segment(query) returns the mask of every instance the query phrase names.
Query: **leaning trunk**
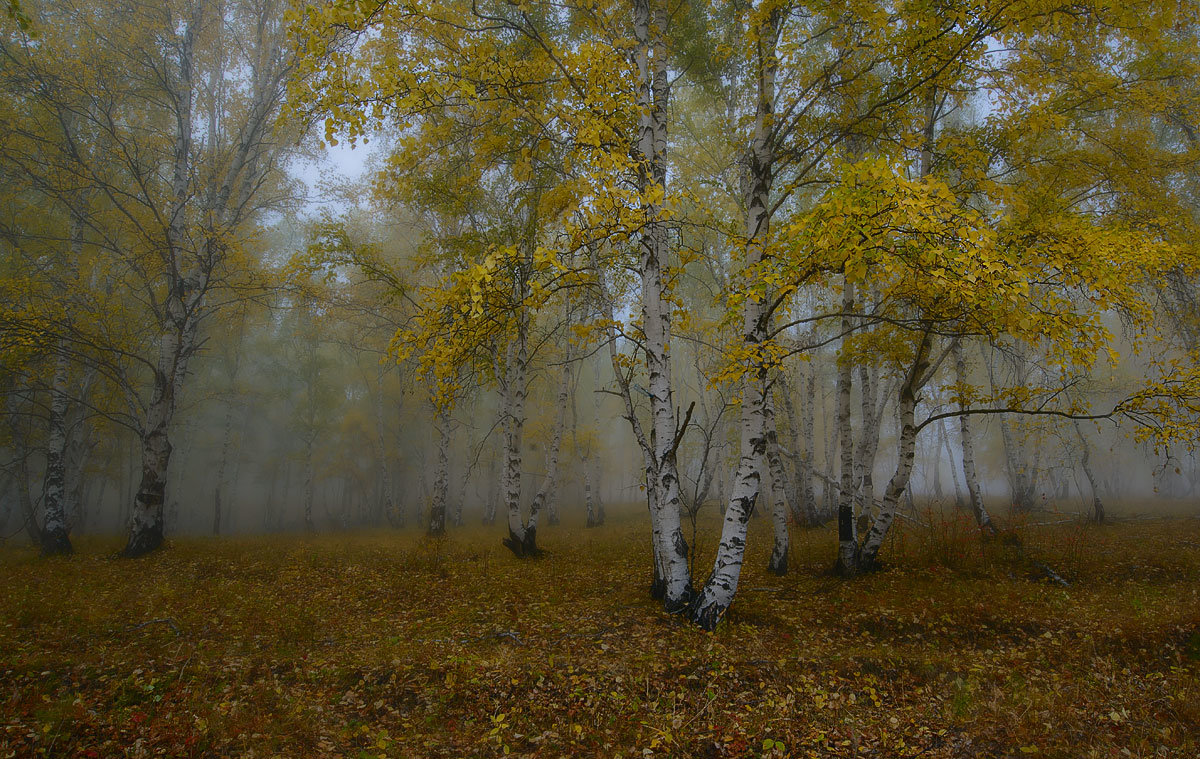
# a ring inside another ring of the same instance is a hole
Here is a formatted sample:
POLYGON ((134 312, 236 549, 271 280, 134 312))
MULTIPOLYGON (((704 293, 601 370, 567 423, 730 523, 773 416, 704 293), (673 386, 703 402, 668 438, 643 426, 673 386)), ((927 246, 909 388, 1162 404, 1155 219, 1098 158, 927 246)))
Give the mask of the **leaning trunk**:
POLYGON ((1098 485, 1097 479, 1090 463, 1090 446, 1083 434, 1078 422, 1076 422, 1075 427, 1082 446, 1081 467, 1092 491, 1093 503, 1093 521, 1098 524, 1102 524, 1105 520, 1105 512, 1098 485))
POLYGON ((900 431, 898 445, 896 469, 886 488, 882 502, 861 550, 860 569, 871 570, 877 568, 877 557, 883 542, 893 522, 901 498, 907 491, 912 471, 915 454, 916 427, 915 420, 916 394, 924 382, 929 365, 928 355, 931 342, 930 332, 926 331, 922 336, 912 367, 900 389, 898 398, 900 431))
MULTIPOLYGON (((964 405, 960 401, 960 432, 963 463, 963 474, 968 496, 975 519, 979 528, 988 537, 996 535, 996 530, 983 501, 980 484, 977 476, 970 417, 964 405)), ((965 386, 967 375, 965 358, 960 344, 956 343, 954 351, 956 378, 959 385, 965 386)))
MULTIPOLYGON (((712 573, 692 605, 690 618, 703 629, 713 630, 732 602, 737 589, 744 560, 748 524, 761 490, 763 459, 767 452, 768 420, 774 421, 768 402, 770 390, 764 356, 760 357, 744 376, 745 390, 741 413, 740 457, 725 514, 722 535, 712 573)), ((777 9, 765 16, 759 29, 761 44, 756 73, 757 98, 754 131, 748 151, 748 186, 746 220, 746 268, 751 271, 764 259, 769 231, 774 161, 773 126, 777 63, 775 53, 782 17, 777 9)), ((770 337, 770 313, 766 297, 748 296, 743 305, 743 335, 750 355, 757 355, 770 337)))

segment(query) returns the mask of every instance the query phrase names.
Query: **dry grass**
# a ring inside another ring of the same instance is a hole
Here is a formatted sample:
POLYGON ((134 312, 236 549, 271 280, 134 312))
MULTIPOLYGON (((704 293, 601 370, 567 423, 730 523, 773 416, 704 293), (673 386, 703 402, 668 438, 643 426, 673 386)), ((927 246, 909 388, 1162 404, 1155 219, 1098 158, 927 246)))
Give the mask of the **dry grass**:
POLYGON ((756 521, 741 590, 728 620, 711 636, 663 614, 646 596, 648 561, 644 527, 634 520, 597 530, 568 527, 545 530, 546 559, 524 563, 508 556, 495 532, 470 527, 441 542, 394 534, 179 540, 158 555, 135 561, 110 559, 116 541, 81 540, 77 556, 43 561, 26 548, 0 550, 0 756, 333 756, 356 757, 566 756, 977 757, 1195 757, 1200 755, 1200 519, 1110 525, 1017 527, 1021 549, 1001 540, 984 546, 957 518, 925 515, 926 526, 908 524, 888 548, 889 570, 848 583, 828 575, 835 544, 830 530, 793 532, 792 574, 780 579, 765 573, 770 528, 756 521), (1065 588, 1047 581, 1035 562, 1044 562, 1071 583, 1065 588))

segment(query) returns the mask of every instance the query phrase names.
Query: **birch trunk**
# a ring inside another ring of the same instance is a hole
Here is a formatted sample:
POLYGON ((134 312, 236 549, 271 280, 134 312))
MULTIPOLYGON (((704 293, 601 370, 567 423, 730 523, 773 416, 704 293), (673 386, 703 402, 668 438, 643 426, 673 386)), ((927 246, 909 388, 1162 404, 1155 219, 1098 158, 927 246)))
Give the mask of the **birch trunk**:
POLYGON ((30 473, 28 469, 28 455, 27 451, 18 457, 17 474, 17 480, 18 496, 21 507, 25 531, 31 542, 35 545, 40 545, 42 532, 37 520, 36 509, 33 499, 30 486, 30 473))
POLYGON ((465 527, 464 512, 465 501, 470 471, 462 473, 460 484, 457 490, 454 502, 454 511, 453 526, 458 527, 465 527))
POLYGON ((517 334, 508 347, 505 371, 506 379, 502 389, 504 397, 504 417, 505 460, 502 485, 509 535, 502 542, 519 557, 534 556, 539 552, 536 546, 536 524, 526 526, 521 513, 521 496, 522 436, 525 419, 525 406, 527 391, 527 337, 524 316, 519 316, 517 334))
MULTIPOLYGON (((667 264, 667 230, 662 214, 662 203, 643 200, 641 211, 645 221, 639 242, 639 261, 644 339, 652 421, 649 442, 653 467, 648 469, 654 496, 650 503, 652 534, 661 575, 664 606, 670 613, 684 610, 692 597, 688 563, 689 549, 682 530, 680 487, 677 463, 677 422, 674 404, 669 347, 672 317, 670 301, 665 296, 664 268, 667 264)), ((639 120, 637 150, 641 162, 637 185, 644 199, 656 188, 666 193, 666 166, 668 102, 667 15, 663 0, 633 0, 634 55, 638 73, 639 120)))
MULTIPOLYGON (((839 549, 835 571, 840 576, 848 578, 855 576, 859 569, 859 547, 854 505, 854 463, 851 421, 852 366, 847 355, 839 356, 837 383, 837 427, 840 444, 840 485, 837 502, 839 549)), ((851 316, 855 306, 853 284, 847 281, 844 286, 841 325, 844 345, 852 330, 853 324, 851 316)))
POLYGON ((815 463, 815 407, 817 396, 816 390, 815 369, 810 368, 805 379, 805 402, 801 411, 801 427, 804 449, 804 467, 801 473, 804 498, 810 519, 810 526, 815 526, 828 519, 828 512, 821 514, 817 508, 814 471, 815 463))
MULTIPOLYGON (((592 470, 594 441, 589 438, 581 444, 578 429, 578 411, 577 404, 578 382, 571 394, 570 403, 572 418, 572 438, 576 451, 579 452, 583 478, 584 496, 586 512, 586 518, 585 527, 590 528, 595 527, 602 523, 603 515, 597 513, 596 500, 593 490, 593 481, 592 470)), ((598 423, 593 426, 598 429, 598 423)))
MULTIPOLYGON (((713 630, 731 604, 737 589, 744 560, 748 524, 761 491, 763 459, 767 451, 768 420, 774 418, 769 410, 767 369, 760 358, 745 376, 741 415, 740 457, 725 514, 722 533, 712 573, 692 605, 690 618, 704 630, 713 630)), ((774 155, 773 126, 777 63, 775 55, 782 15, 776 10, 765 15, 761 21, 756 77, 757 98, 753 136, 747 154, 746 268, 756 267, 765 257, 770 223, 770 198, 773 182, 774 155)), ((770 315, 766 298, 748 297, 743 306, 743 336, 753 354, 770 338, 770 315)))
MULTIPOLYGON (((980 484, 977 475, 970 415, 964 412, 959 418, 961 444, 963 461, 963 475, 968 498, 978 527, 989 537, 996 535, 996 530, 983 501, 980 484)), ((954 350, 955 369, 957 382, 964 387, 967 381, 967 370, 965 357, 960 344, 955 343, 954 350)), ((960 412, 967 410, 960 402, 960 412)))
POLYGON ((932 480, 933 497, 936 504, 940 505, 944 498, 944 492, 941 477, 941 467, 940 452, 942 448, 942 440, 944 432, 939 425, 934 447, 934 454, 932 457, 932 470, 931 474, 932 480))
POLYGON ((788 555, 790 543, 788 528, 788 519, 789 505, 795 501, 795 493, 785 471, 779 449, 773 403, 772 398, 768 397, 764 405, 766 430, 766 455, 771 477, 772 516, 774 540, 772 553, 768 563, 768 570, 779 576, 785 576, 788 571, 788 555))
POLYGON ((437 409, 435 416, 435 427, 437 438, 437 458, 435 466, 435 480, 433 488, 428 531, 429 536, 440 536, 445 533, 447 508, 450 426, 449 411, 445 407, 437 409))
MULTIPOLYGON (((585 492, 591 499, 594 504, 593 512, 595 516, 593 526, 598 527, 604 525, 606 518, 604 500, 599 487, 601 481, 597 468, 598 458, 593 450, 589 450, 589 455, 585 465, 585 492)), ((592 396, 593 401, 592 428, 594 435, 600 435, 600 395, 593 391, 592 396)), ((599 441, 593 441, 593 445, 597 445, 599 441)))
POLYGON ((390 458, 386 439, 383 409, 384 382, 386 374, 382 363, 378 370, 376 392, 374 402, 374 412, 376 424, 376 437, 379 454, 381 498, 384 516, 391 525, 396 519, 393 495, 392 474, 389 462, 390 458))
POLYGON ((785 476, 789 476, 790 491, 788 497, 788 504, 793 521, 798 525, 813 526, 817 525, 817 516, 811 493, 810 450, 801 440, 800 422, 795 411, 792 395, 793 389, 785 374, 780 374, 780 392, 787 421, 789 450, 788 457, 792 465, 790 472, 785 472, 785 476))
POLYGON ((547 509, 549 524, 554 525, 559 523, 556 491, 562 440, 565 427, 569 398, 571 372, 569 363, 564 363, 561 370, 556 399, 556 417, 550 444, 547 451, 547 469, 542 485, 534 497, 530 511, 530 524, 536 528, 538 516, 543 508, 547 509))
POLYGON ((1012 425, 1003 419, 1000 424, 1001 436, 1010 483, 1010 497, 1014 508, 1022 512, 1028 512, 1033 510, 1035 482, 1030 469, 1023 442, 1019 442, 1012 429, 1012 425))
MULTIPOLYGON (((854 460, 855 482, 858 504, 858 515, 873 514, 875 504, 874 469, 879 443, 881 418, 878 414, 876 398, 878 391, 879 379, 877 369, 863 365, 859 367, 859 372, 861 403, 861 423, 860 436, 856 447, 854 460)), ((879 401, 878 406, 885 405, 879 401)))
POLYGON ((234 409, 233 402, 228 402, 226 408, 221 452, 216 477, 216 485, 214 495, 214 507, 212 531, 213 535, 220 535, 222 524, 222 505, 221 496, 225 481, 225 473, 227 465, 229 451, 232 439, 234 415, 234 409))
POLYGON ((307 532, 313 532, 315 528, 313 517, 313 489, 314 485, 313 460, 313 439, 311 434, 305 439, 305 462, 304 477, 303 510, 304 525, 307 532))
POLYGON ((916 394, 924 384, 929 367, 929 352, 931 344, 931 335, 929 331, 924 331, 912 365, 899 391, 898 401, 900 429, 898 443, 898 456, 896 469, 885 490, 883 500, 862 547, 859 563, 859 570, 871 571, 878 567, 878 553, 894 519, 901 498, 907 491, 911 476, 915 454, 916 429, 915 420, 916 394))
POLYGON ((963 495, 963 489, 958 474, 957 469, 954 465, 954 460, 953 450, 950 443, 950 434, 943 419, 939 424, 939 438, 941 441, 941 448, 939 452, 944 450, 947 462, 948 462, 955 494, 955 505, 956 509, 961 509, 965 507, 966 501, 963 495))
POLYGON ((65 354, 59 353, 56 357, 51 389, 50 411, 43 493, 44 516, 40 534, 41 555, 54 555, 69 554, 73 551, 68 533, 66 495, 67 436, 66 421, 68 409, 67 386, 67 360, 65 354))
POLYGON ((497 469, 497 458, 493 455, 489 460, 487 475, 487 493, 482 522, 486 527, 495 524, 497 506, 497 501, 499 497, 499 479, 497 469))
POLYGON ((12 510, 14 500, 13 495, 14 488, 12 483, 13 477, 11 474, 6 474, 3 488, 0 492, 0 546, 6 542, 8 525, 12 510))
POLYGON ((1082 447, 1081 466, 1092 492, 1093 521, 1098 524, 1103 524, 1105 520, 1105 511, 1095 474, 1090 464, 1090 446, 1087 441, 1078 422, 1075 422, 1074 426, 1082 447))
POLYGON ((141 431, 142 475, 131 509, 129 538, 121 555, 128 557, 141 556, 160 548, 164 535, 164 510, 168 469, 172 451, 169 435, 179 389, 186 371, 186 364, 193 351, 202 286, 196 273, 189 270, 183 254, 183 247, 187 238, 187 209, 190 199, 194 91, 192 83, 194 46, 201 26, 201 9, 196 5, 186 24, 179 50, 178 69, 179 81, 174 93, 177 129, 174 145, 167 247, 171 276, 159 346, 151 397, 141 431))

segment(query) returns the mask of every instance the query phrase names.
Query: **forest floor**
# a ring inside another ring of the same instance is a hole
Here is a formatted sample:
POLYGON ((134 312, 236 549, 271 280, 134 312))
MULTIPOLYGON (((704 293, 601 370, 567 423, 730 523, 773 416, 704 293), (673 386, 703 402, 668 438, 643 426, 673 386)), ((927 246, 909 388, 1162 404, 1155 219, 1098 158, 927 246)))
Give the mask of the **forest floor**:
POLYGON ((782 578, 765 573, 770 524, 756 521, 740 592, 726 620, 710 635, 664 613, 647 596, 649 564, 645 527, 633 518, 599 529, 543 528, 544 559, 517 561, 499 543, 499 528, 465 528, 438 542, 402 533, 171 540, 169 548, 142 560, 114 560, 117 540, 80 539, 76 556, 43 561, 30 548, 0 548, 0 756, 564 757, 1200 757, 1200 519, 1017 527, 1021 549, 1010 540, 983 544, 960 518, 929 516, 888 545, 888 569, 851 582, 830 575, 835 546, 832 530, 793 530, 792 573, 782 578), (1052 582, 1041 563, 1070 584, 1052 582))

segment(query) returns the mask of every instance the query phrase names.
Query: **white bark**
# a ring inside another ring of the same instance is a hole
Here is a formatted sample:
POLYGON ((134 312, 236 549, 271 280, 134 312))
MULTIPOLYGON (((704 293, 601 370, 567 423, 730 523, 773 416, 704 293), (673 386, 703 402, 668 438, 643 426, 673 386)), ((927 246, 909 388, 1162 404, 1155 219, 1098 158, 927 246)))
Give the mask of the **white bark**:
POLYGON ((384 516, 390 523, 394 523, 396 518, 389 450, 386 440, 383 401, 386 374, 385 367, 381 364, 378 370, 374 403, 374 410, 380 474, 381 499, 384 516))
POLYGON ((810 525, 814 526, 827 517, 828 513, 819 515, 816 504, 814 466, 815 468, 815 408, 817 401, 815 369, 810 368, 805 379, 805 402, 801 410, 802 420, 801 426, 804 450, 803 458, 804 466, 801 474, 805 503, 809 513, 810 525))
POLYGON ((1105 512, 1104 507, 1098 486, 1098 481, 1090 464, 1091 448, 1083 432, 1079 422, 1075 422, 1074 426, 1082 448, 1082 453, 1080 464, 1092 492, 1093 521, 1101 525, 1105 520, 1105 512))
POLYGON ((487 474, 487 494, 484 508, 483 521, 483 525, 490 525, 494 524, 495 520, 500 487, 497 466, 497 457, 494 455, 489 458, 487 474))
POLYGON ((66 496, 66 465, 68 440, 66 422, 68 408, 67 379, 68 364, 65 353, 59 352, 55 358, 55 367, 50 390, 50 411, 43 493, 44 514, 40 538, 42 555, 68 554, 73 551, 68 535, 66 496))
POLYGON ((428 528, 428 535, 437 536, 445 534, 447 508, 449 447, 451 433, 449 412, 447 408, 443 407, 435 410, 435 431, 437 438, 437 457, 435 467, 435 476, 428 528))
MULTIPOLYGON (((983 501, 981 489, 976 470, 973 437, 970 416, 964 412, 959 418, 960 434, 963 462, 963 474, 968 496, 975 519, 979 528, 989 535, 993 535, 996 531, 983 501)), ((953 350, 957 383, 965 386, 967 379, 967 370, 965 357, 960 343, 956 343, 953 350)), ((966 408, 960 404, 960 410, 966 412, 966 408)))
MULTIPOLYGON (((789 449, 786 454, 792 465, 789 471, 784 471, 788 481, 787 499, 793 520, 798 524, 808 526, 815 526, 818 522, 812 491, 812 480, 809 443, 802 443, 801 438, 800 421, 797 417, 792 396, 794 390, 785 373, 780 373, 780 391, 787 423, 789 449)), ((776 425, 776 437, 778 434, 778 425, 776 425)))
MULTIPOLYGON (((837 426, 841 457, 840 486, 837 498, 839 547, 836 572, 843 577, 851 577, 858 573, 859 549, 853 487, 854 481, 853 442, 851 422, 852 365, 844 354, 838 361, 837 390, 837 426)), ((855 305, 853 284, 847 281, 844 285, 841 326, 843 334, 843 344, 849 338, 854 322, 849 314, 853 312, 855 305)))
POLYGON ((556 492, 562 440, 565 427, 569 398, 571 372, 569 363, 564 363, 561 370, 556 399, 556 416, 550 444, 547 450, 547 459, 546 474, 540 487, 533 500, 530 511, 529 524, 536 530, 539 515, 543 509, 547 509, 549 523, 553 525, 558 523, 556 492))
MULTIPOLYGON (((762 487, 762 462, 767 450, 768 394, 770 390, 766 366, 752 366, 745 377, 741 416, 740 456, 725 514, 722 533, 712 573, 692 605, 691 619, 705 630, 713 630, 732 602, 737 589, 744 560, 747 529, 762 487)), ((746 214, 746 267, 754 267, 763 260, 769 232, 774 161, 773 122, 777 64, 775 53, 782 17, 777 11, 765 15, 760 28, 756 83, 757 97, 753 135, 748 152, 746 214)), ((755 348, 770 339, 770 316, 766 298, 747 298, 743 306, 743 335, 750 348, 755 348)))
POLYGON ((917 394, 926 381, 929 368, 930 332, 924 331, 916 352, 913 363, 899 390, 898 402, 900 430, 897 446, 897 467, 886 488, 882 502, 862 547, 860 561, 860 569, 873 569, 877 564, 878 553, 894 519, 901 498, 908 489, 914 461, 916 436, 915 413, 917 394))
POLYGON ((860 365, 859 371, 861 406, 860 436, 856 446, 854 459, 855 485, 858 502, 858 515, 870 514, 874 511, 875 491, 873 477, 880 436, 881 416, 879 412, 884 404, 876 401, 879 383, 878 370, 873 366, 860 365))
MULTIPOLYGON (((662 218, 662 204, 646 202, 641 209, 645 222, 639 243, 643 328, 652 421, 650 439, 654 496, 651 505, 652 530, 663 580, 664 604, 669 611, 682 611, 692 596, 688 566, 689 550, 682 531, 680 486, 677 463, 677 423, 673 397, 669 343, 672 322, 671 303, 665 297, 664 267, 668 264, 667 228, 662 218)), ((665 37, 667 30, 666 8, 661 0, 633 0, 633 17, 640 112, 637 149, 642 163, 638 180, 639 189, 645 193, 653 187, 666 188, 668 65, 665 37)))
POLYGON ((506 350, 505 378, 501 388, 503 400, 504 428, 504 466, 502 478, 502 490, 509 534, 504 543, 519 557, 536 551, 536 523, 530 530, 524 522, 521 511, 521 493, 522 439, 527 391, 527 328, 524 314, 519 314, 516 333, 506 350))
POLYGON ((769 560, 768 569, 778 576, 787 575, 789 546, 788 519, 789 504, 794 502, 795 496, 791 482, 787 477, 783 464, 778 443, 773 401, 769 396, 764 405, 766 416, 766 456, 771 478, 772 516, 774 541, 772 553, 769 560))

